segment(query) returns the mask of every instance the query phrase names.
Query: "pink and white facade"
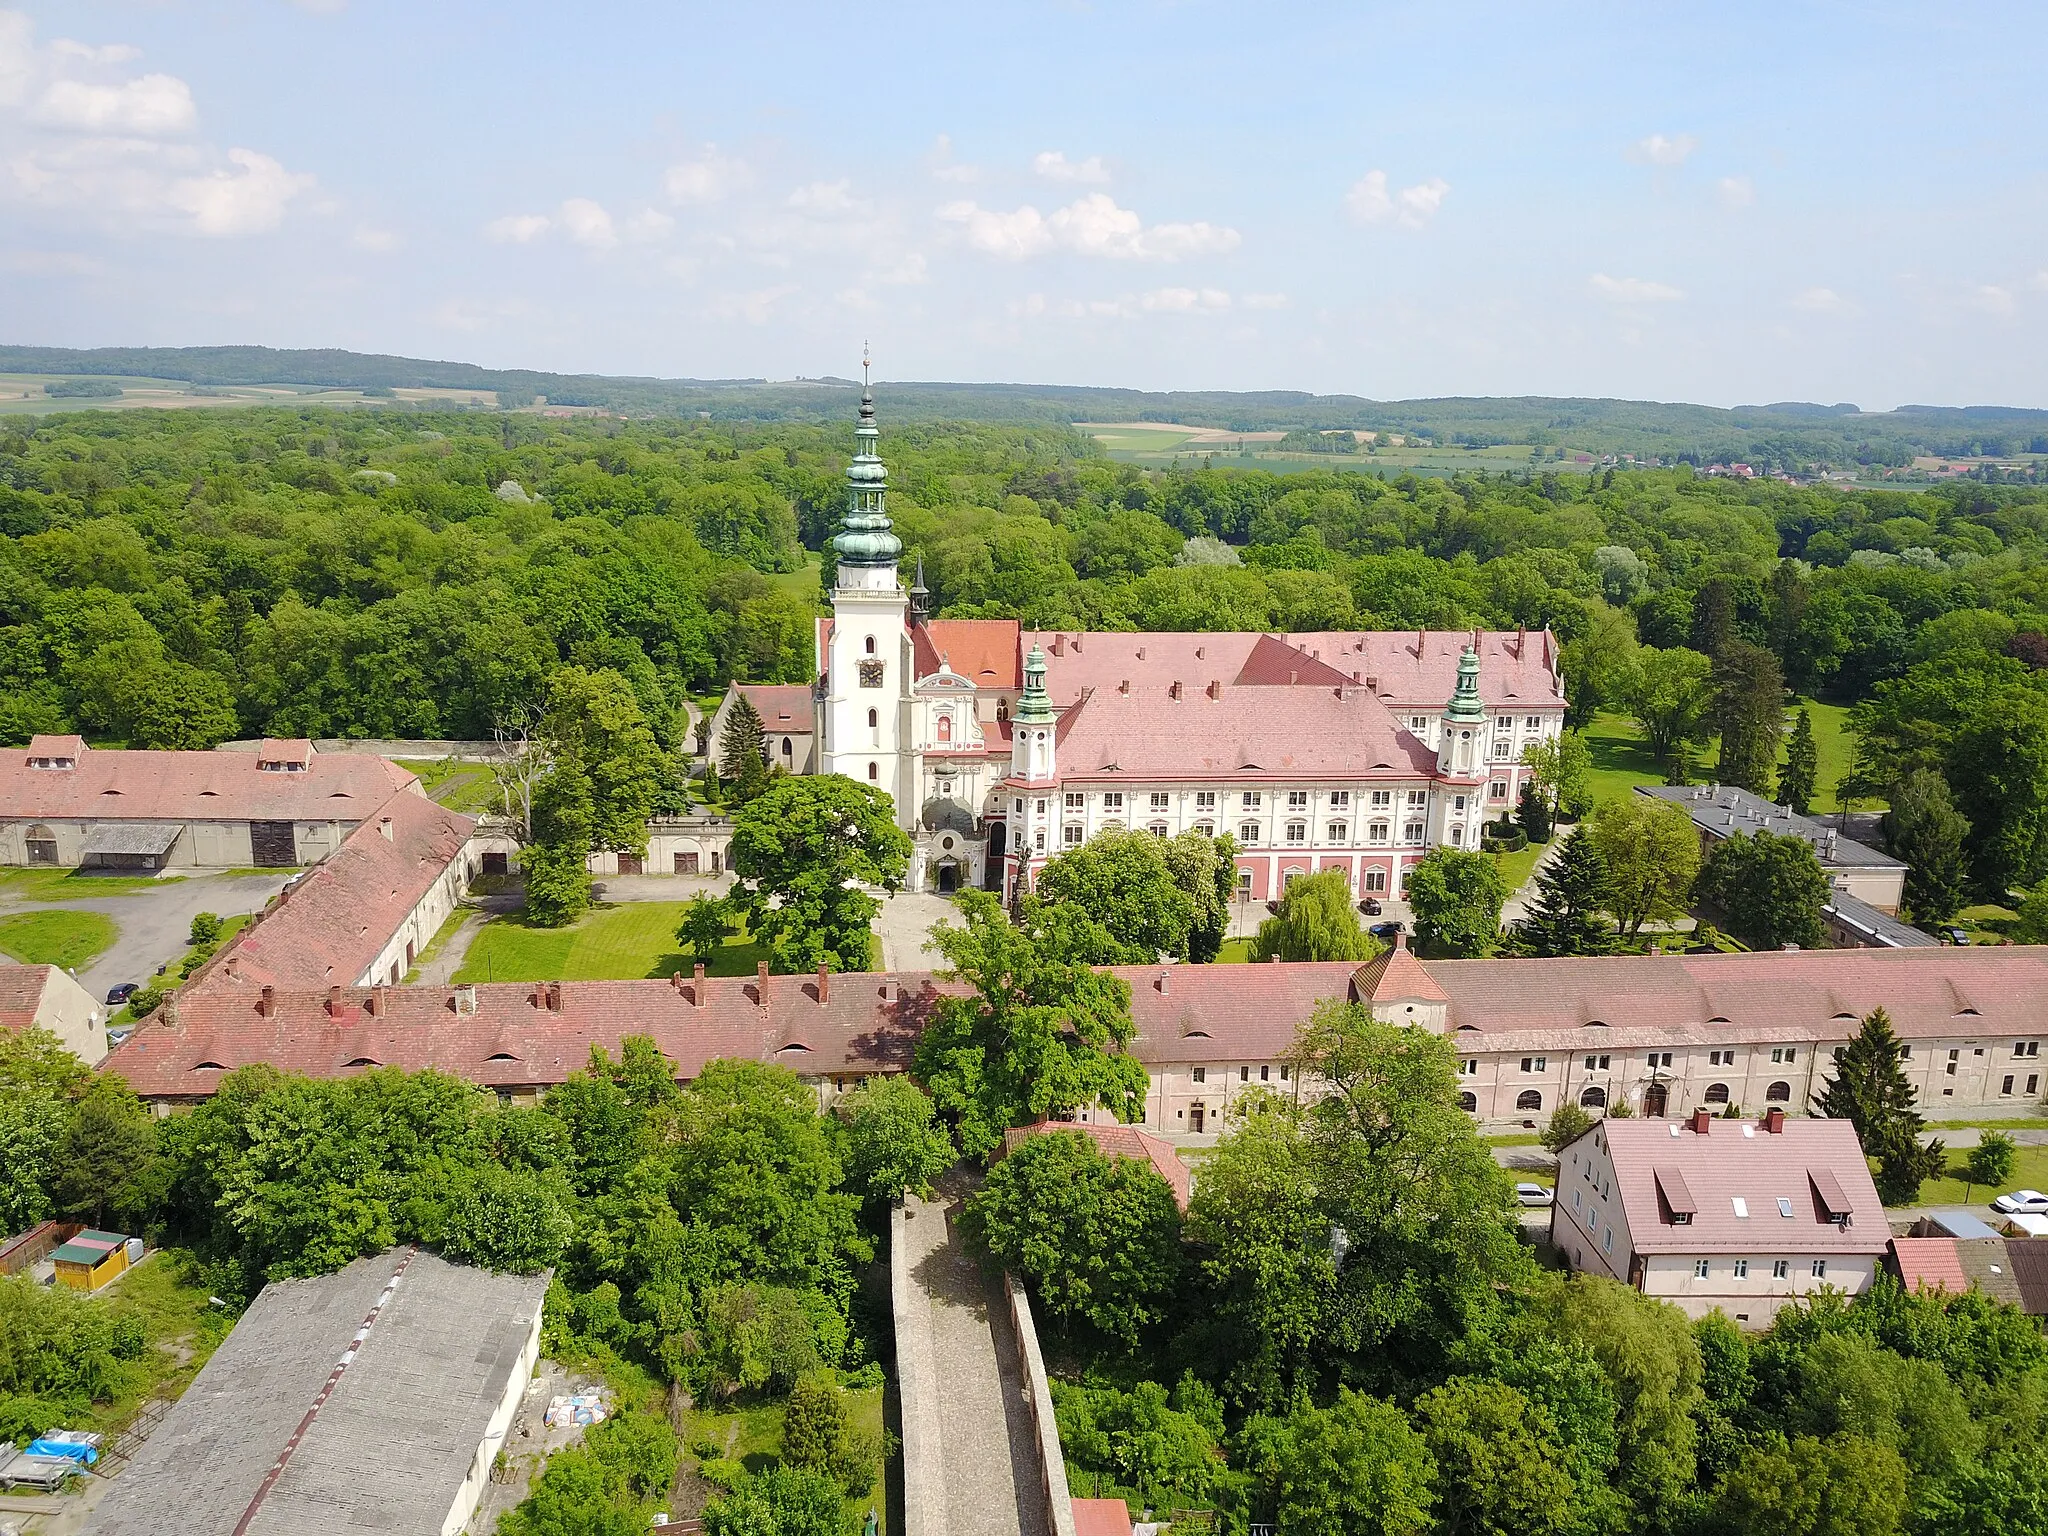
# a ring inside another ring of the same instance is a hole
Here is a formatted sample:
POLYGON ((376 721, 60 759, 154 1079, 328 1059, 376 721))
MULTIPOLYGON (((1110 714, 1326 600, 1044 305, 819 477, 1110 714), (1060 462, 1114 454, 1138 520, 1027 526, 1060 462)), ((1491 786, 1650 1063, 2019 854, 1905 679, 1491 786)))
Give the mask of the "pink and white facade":
POLYGON ((1148 829, 1169 837, 1190 829, 1236 838, 1239 888, 1249 900, 1270 899, 1292 875, 1339 868, 1359 895, 1399 895, 1410 867, 1436 845, 1477 847, 1482 823, 1512 812, 1527 774, 1523 749, 1562 732, 1565 704, 1556 640, 1548 631, 1220 633, 1031 632, 1008 620, 931 620, 922 586, 901 589, 868 408, 850 528, 859 520, 856 567, 844 550, 833 618, 818 625, 820 767, 888 789, 917 848, 910 879, 914 890, 983 886, 1012 895, 1050 858, 1107 829, 1148 829))

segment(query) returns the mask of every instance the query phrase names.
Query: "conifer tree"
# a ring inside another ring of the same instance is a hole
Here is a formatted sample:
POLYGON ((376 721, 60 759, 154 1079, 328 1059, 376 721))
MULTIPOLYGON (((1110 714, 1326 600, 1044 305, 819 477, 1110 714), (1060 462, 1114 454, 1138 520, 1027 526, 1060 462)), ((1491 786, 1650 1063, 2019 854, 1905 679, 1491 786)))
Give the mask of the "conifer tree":
POLYGON ((1803 707, 1798 710, 1786 747, 1786 757, 1778 773, 1777 802, 1801 816, 1808 814, 1816 791, 1817 751, 1809 709, 1803 707))
POLYGON ((1549 842, 1553 831, 1550 807, 1532 779, 1523 783, 1517 810, 1517 818, 1530 843, 1541 845, 1549 842))
POLYGON ((1886 1205, 1910 1204, 1925 1179, 1938 1176, 1945 1170, 1945 1149, 1939 1140, 1923 1147, 1917 1140, 1925 1122, 1914 1106, 1916 1095, 1903 1070, 1903 1050, 1885 1010, 1880 1006, 1862 1020, 1858 1035, 1834 1053, 1835 1075, 1816 1098, 1816 1107, 1825 1117, 1849 1120, 1866 1155, 1879 1159, 1877 1184, 1886 1205))
POLYGON ((1564 843, 1557 857, 1537 875, 1538 899, 1515 929, 1519 944, 1533 954, 1549 956, 1602 954, 1612 951, 1614 931, 1603 914, 1613 897, 1607 867, 1592 838, 1575 833, 1564 843))
POLYGON ((1902 778, 1888 793, 1889 807, 1881 823, 1887 850, 1907 864, 1904 891, 1905 904, 1914 923, 1925 925, 1949 922, 1963 908, 1968 867, 1965 849, 1971 823, 1958 811, 1945 779, 1929 769, 1916 769, 1902 778))
POLYGON ((1769 791, 1783 732, 1783 672, 1770 652, 1740 640, 1729 639, 1714 658, 1712 674, 1714 697, 1712 716, 1721 736, 1718 774, 1721 781, 1763 794, 1769 791))
POLYGON ((719 773, 731 786, 730 801, 735 804, 745 803, 759 794, 768 777, 764 753, 765 728, 761 716, 743 692, 737 692, 721 738, 719 773))

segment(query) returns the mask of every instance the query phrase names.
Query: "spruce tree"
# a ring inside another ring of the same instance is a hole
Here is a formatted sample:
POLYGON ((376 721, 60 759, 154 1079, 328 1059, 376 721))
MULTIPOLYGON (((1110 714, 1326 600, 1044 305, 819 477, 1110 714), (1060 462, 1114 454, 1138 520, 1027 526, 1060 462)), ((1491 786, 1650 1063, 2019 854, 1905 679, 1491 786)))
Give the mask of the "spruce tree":
POLYGON ((1968 869, 1965 847, 1971 829, 1968 821, 1957 809, 1945 779, 1933 771, 1918 768, 1893 785, 1888 795, 1890 806, 1881 823, 1887 850, 1907 864, 1904 892, 1906 906, 1914 923, 1926 925, 1950 922, 1963 907, 1968 869))
POLYGON ((1809 709, 1803 707, 1798 710, 1787 744, 1785 761, 1779 768, 1777 802, 1799 815, 1808 815, 1816 789, 1817 752, 1809 709))
POLYGON ((1607 867, 1592 838, 1574 833, 1547 867, 1537 875, 1538 898, 1515 931, 1520 946, 1537 955, 1552 956, 1607 954, 1613 949, 1614 931, 1603 914, 1613 897, 1607 867))
POLYGON ((1714 658, 1712 677, 1714 696, 1712 718, 1721 735, 1718 775, 1721 781, 1761 794, 1768 794, 1783 732, 1783 674, 1775 657, 1760 647, 1731 638, 1714 658))
POLYGON ((1835 1076, 1815 1099, 1816 1107, 1825 1117, 1849 1120, 1866 1155, 1879 1160, 1878 1183, 1880 1195, 1887 1205, 1911 1204, 1925 1178, 1937 1177, 1945 1170, 1945 1149, 1939 1140, 1923 1147, 1917 1140, 1925 1122, 1915 1108, 1915 1092, 1903 1071, 1903 1050, 1885 1010, 1881 1006, 1863 1019, 1857 1036, 1834 1052, 1835 1076))
POLYGON ((765 731, 761 716, 743 692, 736 692, 720 742, 719 772, 726 781, 736 782, 743 778, 749 757, 757 764, 762 762, 765 731))

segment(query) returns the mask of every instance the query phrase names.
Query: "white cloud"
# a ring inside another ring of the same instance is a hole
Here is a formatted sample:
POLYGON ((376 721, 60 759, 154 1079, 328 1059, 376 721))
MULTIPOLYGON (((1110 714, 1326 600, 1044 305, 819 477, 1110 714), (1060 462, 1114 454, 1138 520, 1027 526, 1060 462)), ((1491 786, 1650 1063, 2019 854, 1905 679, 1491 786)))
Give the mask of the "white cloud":
POLYGON ((793 191, 788 198, 788 206, 814 214, 835 214, 851 211, 855 206, 848 179, 843 178, 832 182, 814 182, 793 191))
POLYGON ((1210 288, 1167 287, 1148 292, 1140 296, 1140 307, 1147 312, 1184 313, 1216 313, 1230 309, 1231 299, 1227 291, 1210 288))
POLYGON ((790 283, 739 293, 722 295, 715 299, 708 308, 708 314, 715 319, 740 319, 750 324, 759 325, 767 323, 783 300, 801 291, 799 284, 790 283))
POLYGON ((505 215, 484 226, 486 238, 497 243, 528 243, 548 232, 554 223, 547 215, 539 214, 505 215))
POLYGON ((2048 291, 2048 269, 2043 269, 2035 274, 2029 281, 2028 286, 2037 291, 2048 291))
POLYGON ((1615 303, 1628 305, 1677 301, 1684 297, 1682 290, 1667 284, 1634 277, 1616 278, 1603 273, 1595 273, 1590 279, 1590 285, 1596 295, 1615 303))
POLYGON ((916 252, 909 252, 896 260, 878 268, 869 275, 878 283, 895 286, 912 286, 924 283, 927 279, 927 262, 925 256, 916 252))
POLYGON ((563 201, 559 213, 559 224, 571 242, 593 248, 607 248, 617 243, 617 235, 611 215, 602 205, 588 198, 574 198, 563 201))
POLYGON ((1971 306, 1984 312, 1999 316, 2008 316, 2014 313, 2016 306, 2012 293, 2002 285, 1979 285, 1969 296, 1971 306))
POLYGON ((98 85, 66 78, 51 82, 34 111, 35 119, 51 126, 87 132, 157 135, 183 133, 196 125, 197 113, 188 85, 170 74, 153 73, 114 85, 98 85))
POLYGON ((1009 212, 986 209, 971 201, 955 202, 938 209, 939 220, 961 226, 969 246, 1002 259, 1022 260, 1058 249, 1101 259, 1173 261, 1234 250, 1242 238, 1235 229, 1202 222, 1145 225, 1137 212, 1120 207, 1108 194, 1092 193, 1045 216, 1029 204, 1009 212))
POLYGON ((674 228, 675 219, 655 209, 647 208, 638 211, 628 217, 624 226, 627 237, 637 242, 649 242, 665 239, 674 228))
POLYGON ((1035 174, 1048 180, 1097 184, 1107 183, 1111 177, 1100 156, 1092 155, 1079 162, 1069 161, 1063 151, 1050 150, 1041 152, 1033 158, 1032 167, 1035 174))
POLYGON ((1717 196, 1724 207, 1731 209, 1745 208, 1753 205, 1756 197, 1754 185, 1747 175, 1730 175, 1719 179, 1716 184, 1717 196))
POLYGON ((464 297, 454 297, 444 301, 429 314, 431 323, 444 328, 472 333, 492 328, 507 320, 526 314, 527 307, 522 301, 493 301, 464 297))
POLYGON ((1813 313, 1838 313, 1846 310, 1849 306, 1846 300, 1838 293, 1830 288, 1817 286, 1807 288, 1796 294, 1790 302, 1794 308, 1813 313))
POLYGON ((664 174, 664 187, 671 200, 685 204, 699 204, 717 201, 751 181, 751 171, 745 162, 722 153, 715 144, 707 144, 695 158, 670 166, 664 174))
POLYGON ((970 183, 979 180, 980 172, 978 166, 954 161, 952 143, 948 134, 940 133, 925 160, 934 178, 953 182, 970 183))
POLYGON ((277 227, 291 203, 315 184, 312 176, 291 171, 269 154, 245 146, 223 150, 193 138, 200 117, 187 82, 160 71, 124 77, 121 68, 141 56, 134 46, 58 39, 39 47, 31 19, 19 12, 0 10, 0 142, 8 147, 4 175, 0 175, 0 206, 10 201, 71 213, 124 236, 167 230, 216 238, 260 233, 277 227))
POLYGON ((1669 136, 1662 133, 1654 133, 1630 145, 1627 157, 1634 161, 1661 167, 1676 167, 1682 165, 1699 146, 1695 136, 1688 134, 1669 136))
POLYGON ((1426 225, 1439 210, 1450 188, 1448 183, 1439 177, 1396 191, 1390 190, 1387 174, 1375 168, 1351 186, 1344 199, 1345 209, 1354 222, 1361 224, 1397 223, 1404 227, 1418 229, 1426 225))
POLYGON ((1276 310, 1288 307, 1290 303, 1289 296, 1284 293, 1249 293, 1242 296, 1242 302, 1246 308, 1256 310, 1276 310))
POLYGON ((374 252, 386 252, 397 248, 401 242, 399 235, 394 231, 366 226, 358 228, 352 235, 351 242, 356 248, 374 252))
POLYGON ((179 179, 170 188, 169 202, 190 215, 197 232, 210 236, 237 236, 267 231, 280 224, 288 201, 313 184, 313 176, 289 173, 275 158, 245 148, 233 148, 226 156, 235 170, 219 169, 208 175, 179 179))

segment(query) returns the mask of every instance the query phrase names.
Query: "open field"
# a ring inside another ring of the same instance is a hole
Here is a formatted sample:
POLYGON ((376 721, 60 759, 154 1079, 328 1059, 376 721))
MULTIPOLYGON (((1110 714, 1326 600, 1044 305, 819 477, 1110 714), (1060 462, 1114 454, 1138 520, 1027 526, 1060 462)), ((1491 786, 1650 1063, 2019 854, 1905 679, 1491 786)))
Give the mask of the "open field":
MULTIPOLYGON (((534 927, 513 916, 493 918, 479 930, 454 978, 455 982, 635 979, 691 972, 694 962, 674 938, 685 904, 680 902, 630 902, 597 907, 573 925, 558 929, 534 927)), ((727 940, 709 970, 715 976, 751 976, 767 952, 741 935, 727 940)))
POLYGON ((35 374, 0 374, 0 415, 47 414, 67 411, 148 408, 173 409, 286 404, 309 404, 350 407, 430 402, 443 407, 481 406, 496 409, 496 392, 464 389, 395 389, 388 395, 371 395, 362 390, 291 384, 195 386, 180 380, 122 377, 110 380, 121 387, 118 397, 53 397, 45 394, 45 386, 65 376, 35 374))
POLYGON ((88 964, 113 943, 119 931, 112 918, 91 910, 36 910, 0 916, 0 953, 24 964, 53 965, 73 970, 88 964))

